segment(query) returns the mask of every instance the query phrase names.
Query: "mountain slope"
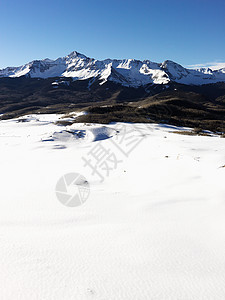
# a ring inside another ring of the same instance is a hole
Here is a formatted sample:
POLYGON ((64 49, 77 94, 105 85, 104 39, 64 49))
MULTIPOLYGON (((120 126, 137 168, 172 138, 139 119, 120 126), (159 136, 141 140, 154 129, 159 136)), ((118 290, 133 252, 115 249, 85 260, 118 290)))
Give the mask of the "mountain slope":
POLYGON ((87 57, 75 51, 67 56, 53 60, 48 59, 40 60, 36 60, 19 67, 10 67, 0 70, 0 77, 18 77, 25 76, 33 78, 71 77, 75 80, 84 80, 92 78, 100 80, 100 84, 110 81, 129 87, 137 87, 149 84, 162 84, 166 85, 170 82, 175 82, 188 85, 200 85, 225 81, 225 68, 218 70, 212 70, 208 68, 203 68, 195 70, 187 69, 176 63, 168 60, 162 63, 155 63, 148 60, 143 61, 131 59, 117 60, 107 59, 102 61, 87 57))

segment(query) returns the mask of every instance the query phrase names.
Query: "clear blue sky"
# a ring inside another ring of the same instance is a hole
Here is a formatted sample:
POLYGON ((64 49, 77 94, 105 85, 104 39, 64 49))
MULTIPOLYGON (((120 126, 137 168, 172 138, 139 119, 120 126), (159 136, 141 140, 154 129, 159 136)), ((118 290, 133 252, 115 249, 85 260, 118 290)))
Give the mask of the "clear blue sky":
POLYGON ((125 58, 148 59, 158 62, 168 59, 173 60, 183 65, 212 62, 225 62, 225 0, 135 0, 110 0, 85 0, 81 1, 71 0, 0 0, 0 68, 20 65, 35 59, 50 58, 54 59, 60 56, 64 56, 75 50, 84 54, 98 59, 111 58, 125 58))

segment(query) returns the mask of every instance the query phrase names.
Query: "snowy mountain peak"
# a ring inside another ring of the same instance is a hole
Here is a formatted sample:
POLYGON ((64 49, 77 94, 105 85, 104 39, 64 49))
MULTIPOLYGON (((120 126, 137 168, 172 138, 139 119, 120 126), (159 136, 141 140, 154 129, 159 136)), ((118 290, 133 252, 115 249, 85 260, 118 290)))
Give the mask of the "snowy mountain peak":
POLYGON ((164 61, 161 65, 162 68, 165 69, 170 70, 174 70, 176 72, 186 72, 187 70, 182 66, 181 65, 170 60, 165 60, 167 61, 164 61))
POLYGON ((146 60, 142 61, 133 59, 124 59, 120 60, 116 59, 97 60, 93 58, 90 58, 76 51, 72 51, 69 55, 54 60, 48 59, 40 60, 36 60, 19 67, 10 67, 0 70, 0 77, 16 77, 27 76, 35 78, 64 77, 71 77, 75 80, 96 79, 100 80, 100 84, 104 84, 106 81, 110 81, 127 86, 136 87, 148 84, 167 84, 171 81, 173 81, 184 84, 195 85, 214 83, 220 81, 225 81, 225 69, 214 70, 203 68, 195 70, 187 69, 180 65, 170 60, 167 60, 160 64, 146 60))
POLYGON ((71 52, 68 56, 65 57, 72 58, 77 58, 86 59, 88 58, 84 55, 76 51, 71 52))

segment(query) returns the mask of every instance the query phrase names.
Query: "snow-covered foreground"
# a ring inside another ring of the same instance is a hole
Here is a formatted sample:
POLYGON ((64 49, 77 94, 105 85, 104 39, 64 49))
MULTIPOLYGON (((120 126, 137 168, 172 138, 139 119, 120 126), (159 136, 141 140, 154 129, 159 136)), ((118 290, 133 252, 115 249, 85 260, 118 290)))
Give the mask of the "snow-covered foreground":
POLYGON ((162 125, 126 124, 116 124, 104 126, 75 124, 66 127, 53 124, 60 116, 50 115, 30 116, 26 122, 11 120, 0 122, 0 164, 1 168, 0 227, 0 300, 29 299, 53 300, 87 299, 188 300, 225 299, 225 167, 225 139, 217 137, 206 137, 179 135, 171 132, 180 129, 162 125), (73 208, 62 205, 56 196, 55 187, 60 177, 70 172, 84 174, 90 185, 90 196, 84 204, 73 208), (94 152, 98 147, 109 156, 102 168, 91 169, 84 160, 94 163, 94 152))

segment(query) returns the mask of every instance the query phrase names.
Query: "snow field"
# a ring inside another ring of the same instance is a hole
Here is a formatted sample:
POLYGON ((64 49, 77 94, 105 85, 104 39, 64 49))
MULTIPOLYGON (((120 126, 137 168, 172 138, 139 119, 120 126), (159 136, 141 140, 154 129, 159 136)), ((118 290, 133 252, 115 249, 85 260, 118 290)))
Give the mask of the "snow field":
POLYGON ((172 132, 187 129, 159 124, 123 124, 97 125, 74 124, 70 126, 59 126, 54 123, 62 116, 54 115, 34 115, 26 117, 27 122, 17 122, 17 119, 0 122, 1 195, 0 200, 0 248, 1 262, 0 269, 0 299, 66 299, 89 299, 192 300, 207 299, 220 300, 225 298, 225 250, 225 188, 224 184, 225 174, 225 140, 217 136, 208 137, 179 135, 172 132), (90 185, 91 193, 86 203, 76 208, 68 208, 58 201, 55 194, 55 186, 59 178, 70 172, 78 172, 86 177, 90 185), (83 156, 88 158, 91 150, 98 144, 113 153, 120 161, 115 169, 101 182, 88 166, 84 166, 83 156), (140 142, 126 157, 121 150, 126 150, 119 143, 124 131, 131 132, 128 136, 140 138, 140 142))

